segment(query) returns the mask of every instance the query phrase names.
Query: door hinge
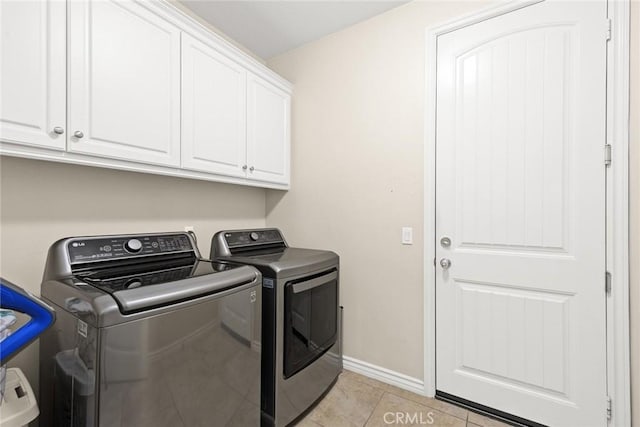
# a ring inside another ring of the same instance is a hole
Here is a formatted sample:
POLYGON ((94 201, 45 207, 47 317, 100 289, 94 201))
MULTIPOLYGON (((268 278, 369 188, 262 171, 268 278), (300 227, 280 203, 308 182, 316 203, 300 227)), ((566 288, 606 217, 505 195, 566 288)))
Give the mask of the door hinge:
POLYGON ((612 157, 611 146, 610 144, 605 144, 605 155, 604 153, 605 161, 605 166, 610 166, 612 161, 612 157))
POLYGON ((606 41, 610 41, 612 36, 612 21, 610 18, 606 20, 606 41))
POLYGON ((607 420, 611 420, 612 414, 612 401, 610 396, 607 396, 606 399, 606 412, 607 420))
POLYGON ((611 285, 611 273, 607 271, 605 273, 605 291, 607 295, 611 295, 611 290, 612 292, 611 285))

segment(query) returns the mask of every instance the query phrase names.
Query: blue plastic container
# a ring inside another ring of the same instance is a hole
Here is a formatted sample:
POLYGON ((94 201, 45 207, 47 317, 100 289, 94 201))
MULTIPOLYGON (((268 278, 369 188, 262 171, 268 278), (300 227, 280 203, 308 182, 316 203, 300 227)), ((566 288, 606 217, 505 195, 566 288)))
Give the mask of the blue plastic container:
POLYGON ((23 313, 29 316, 30 320, 24 325, 18 329, 11 332, 11 335, 5 338, 0 345, 0 366, 5 365, 9 360, 37 338, 55 322, 55 311, 50 306, 46 304, 38 298, 10 282, 0 277, 0 307, 23 313))

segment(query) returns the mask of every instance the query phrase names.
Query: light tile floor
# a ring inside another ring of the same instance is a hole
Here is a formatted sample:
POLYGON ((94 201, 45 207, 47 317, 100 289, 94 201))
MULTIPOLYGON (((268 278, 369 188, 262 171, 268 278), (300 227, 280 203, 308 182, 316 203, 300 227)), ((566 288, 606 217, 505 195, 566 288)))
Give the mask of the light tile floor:
POLYGON ((338 380, 331 390, 304 419, 296 425, 300 427, 351 427, 422 426, 426 425, 448 427, 507 427, 505 424, 453 405, 406 391, 349 371, 343 371, 338 380))

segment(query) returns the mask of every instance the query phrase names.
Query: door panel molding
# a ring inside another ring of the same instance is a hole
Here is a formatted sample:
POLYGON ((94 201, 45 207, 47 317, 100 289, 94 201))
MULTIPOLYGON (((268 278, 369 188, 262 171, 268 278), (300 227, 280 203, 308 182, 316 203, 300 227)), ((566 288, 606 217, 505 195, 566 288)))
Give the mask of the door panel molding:
MULTIPOLYGON (((612 145, 612 164, 607 170, 607 269, 612 275, 612 293, 607 299, 607 326, 608 392, 612 402, 611 419, 609 425, 631 425, 630 392, 629 291, 629 212, 628 176, 629 114, 629 0, 608 1, 608 16, 612 21, 611 37, 607 49, 607 142, 612 145)), ((436 233, 435 225, 436 167, 435 149, 436 135, 436 79, 437 37, 452 31, 538 3, 545 0, 508 1, 430 28, 426 30, 426 59, 425 158, 425 190, 424 206, 425 216, 424 321, 425 325, 424 348, 424 395, 434 396, 436 389, 435 273, 436 233)), ((490 246, 483 249, 496 250, 490 246)))

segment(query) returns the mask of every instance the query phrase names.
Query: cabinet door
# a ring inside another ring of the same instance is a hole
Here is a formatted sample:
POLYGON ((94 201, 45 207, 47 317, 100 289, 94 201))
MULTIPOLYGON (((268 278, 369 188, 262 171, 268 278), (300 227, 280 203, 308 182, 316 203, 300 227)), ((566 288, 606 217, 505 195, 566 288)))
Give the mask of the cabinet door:
POLYGON ((207 45, 183 33, 182 47, 182 168, 234 176, 246 176, 246 71, 239 65, 207 45))
POLYGON ((0 72, 0 140, 62 150, 65 148, 65 135, 53 131, 64 132, 65 128, 66 85, 65 78, 66 58, 65 39, 66 29, 65 2, 54 1, 0 1, 0 49, 2 57, 0 72))
POLYGON ((69 12, 69 151, 154 164, 180 166, 180 31, 140 3, 124 0, 86 0, 68 2, 69 12))
POLYGON ((252 179, 277 183, 289 184, 290 144, 290 95, 255 75, 250 75, 248 79, 247 154, 247 162, 249 166, 248 177, 252 179))

